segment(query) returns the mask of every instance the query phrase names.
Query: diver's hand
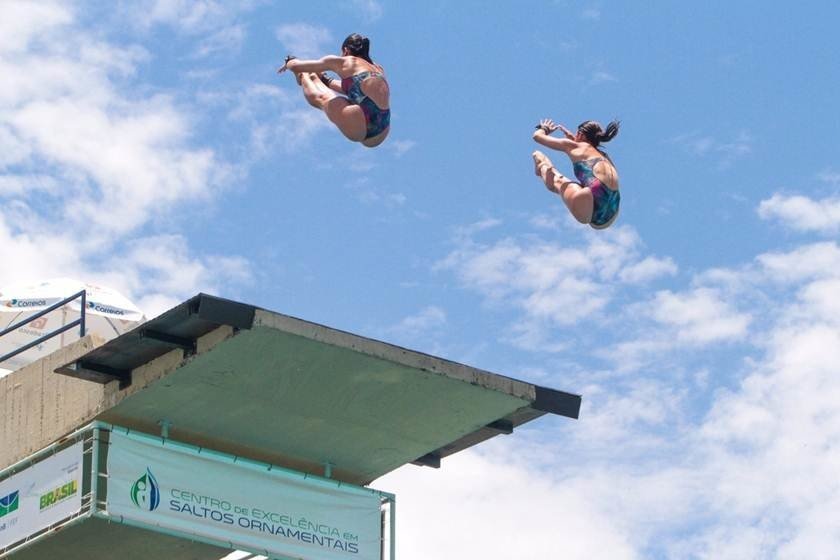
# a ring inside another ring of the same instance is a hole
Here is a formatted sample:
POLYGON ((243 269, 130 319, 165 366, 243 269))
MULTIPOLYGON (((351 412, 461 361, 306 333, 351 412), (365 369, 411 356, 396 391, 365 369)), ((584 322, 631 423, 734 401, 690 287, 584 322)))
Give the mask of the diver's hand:
POLYGON ((558 129, 559 125, 555 124, 552 119, 542 119, 537 127, 543 130, 546 134, 550 134, 558 129))

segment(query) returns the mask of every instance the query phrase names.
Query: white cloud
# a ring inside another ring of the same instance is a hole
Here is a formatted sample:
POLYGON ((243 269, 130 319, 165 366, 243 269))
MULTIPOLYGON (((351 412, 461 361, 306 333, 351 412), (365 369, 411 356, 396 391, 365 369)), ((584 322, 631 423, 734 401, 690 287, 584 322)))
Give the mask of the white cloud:
MULTIPOLYGON (((774 511, 777 530, 764 533, 764 546, 772 552, 763 556, 829 558, 840 543, 840 534, 825 530, 824 517, 840 504, 840 490, 835 481, 840 459, 840 408, 840 380, 836 364, 840 363, 840 330, 810 315, 791 324, 779 323, 773 328, 766 359, 745 379, 737 390, 720 396, 700 432, 707 447, 708 469, 718 482, 711 491, 713 508, 723 516, 720 524, 728 526, 727 532, 717 528, 709 536, 710 548, 726 548, 726 537, 737 535, 774 511)), ((826 303, 836 306, 837 292, 823 292, 815 304, 820 307, 826 303)), ((739 543, 750 552, 744 557, 762 556, 758 543, 739 543)))
POLYGON ((705 344, 718 341, 731 341, 739 339, 746 335, 751 318, 749 314, 737 312, 713 290, 705 288, 698 288, 687 292, 677 293, 662 291, 656 294, 651 304, 651 315, 657 322, 674 328, 677 336, 681 341, 693 344, 705 344))
POLYGON ((55 194, 58 187, 58 183, 52 176, 35 174, 26 174, 24 175, 0 175, 0 197, 15 195, 19 196, 28 193, 32 193, 36 191, 43 191, 51 194, 55 194))
POLYGON ((562 557, 569 560, 605 557, 618 560, 637 558, 629 542, 630 538, 593 497, 585 486, 555 481, 524 465, 515 463, 507 453, 490 459, 469 451, 445 459, 441 470, 406 467, 376 481, 374 487, 396 492, 398 496, 397 556, 406 560, 424 559, 443 550, 446 557, 508 560, 512 558, 555 558, 562 549, 562 557))
POLYGON ((168 95, 143 95, 144 88, 130 81, 139 67, 150 55, 138 46, 120 47, 104 42, 78 25, 69 4, 14 3, 3 6, 15 12, 17 29, 0 40, 0 70, 7 78, 0 94, 0 145, 4 156, 0 156, 0 261, 8 263, 0 269, 0 284, 24 283, 50 277, 69 276, 113 286, 135 300, 153 302, 149 315, 178 298, 215 285, 222 279, 246 283, 250 277, 249 265, 238 257, 190 256, 185 239, 173 235, 133 237, 142 228, 152 232, 156 221, 187 200, 196 204, 210 199, 223 189, 231 169, 209 148, 196 145, 192 137, 193 116, 168 95))
MULTIPOLYGON (((834 482, 840 461, 840 374, 840 250, 835 243, 816 243, 784 253, 764 253, 740 269, 713 269, 695 274, 688 289, 661 291, 645 302, 628 304, 625 316, 634 318, 625 331, 655 331, 646 338, 616 344, 604 333, 607 350, 622 362, 638 359, 633 352, 661 358, 676 344, 689 348, 730 340, 752 341, 763 352, 757 358, 726 360, 699 372, 683 372, 685 353, 676 354, 667 365, 640 370, 625 382, 600 383, 592 369, 574 379, 593 381, 582 388, 584 403, 580 423, 559 434, 529 443, 527 433, 519 433, 519 455, 546 458, 548 469, 539 468, 540 460, 528 471, 529 481, 542 492, 547 484, 585 493, 590 510, 604 515, 609 525, 603 529, 610 539, 622 539, 632 557, 664 556, 710 558, 795 557, 832 557, 840 537, 826 521, 840 504, 840 488, 834 482), (560 468, 550 463, 568 455, 574 449, 575 466, 560 468), (608 493, 597 492, 600 482, 612 490, 608 493), (726 389, 724 379, 741 380, 726 389), (657 379, 663 366, 670 376, 657 379), (650 500, 650 491, 658 492, 658 500, 650 500)), ((482 269, 499 272, 499 263, 519 262, 527 248, 508 239, 483 251, 474 241, 471 250, 494 256, 482 269)), ((516 498, 496 502, 495 490, 486 488, 478 476, 469 498, 495 512, 519 508, 516 498)), ((506 279, 515 285, 499 292, 506 300, 516 293, 516 278, 490 275, 491 286, 506 279)), ((484 554, 487 558, 511 556, 508 549, 484 554)), ((424 522, 419 531, 435 532, 434 521, 424 522)), ((583 273, 587 279, 611 278, 609 274, 583 273)), ((512 459, 493 450, 499 465, 512 459)), ((580 357, 582 350, 572 345, 566 352, 580 357)), ((520 274, 531 277, 526 266, 519 266, 520 274)), ((577 537, 588 542, 591 536, 582 531, 577 537)), ((538 329, 538 336, 546 336, 546 328, 538 329)), ((536 287, 545 279, 533 279, 536 287)))
POLYGON ((769 199, 763 200, 759 206, 758 212, 760 217, 767 220, 775 219, 787 227, 797 231, 812 231, 826 233, 836 233, 840 228, 840 197, 831 197, 820 200, 816 200, 800 195, 785 196, 780 194, 775 194, 769 199))
POLYGON ((195 57, 204 57, 218 53, 234 54, 239 51, 246 38, 246 33, 243 25, 239 24, 227 26, 213 33, 205 39, 201 41, 195 53, 195 57))
POLYGON ((292 54, 301 58, 319 58, 332 52, 336 54, 339 50, 339 46, 328 29, 321 26, 316 26, 304 23, 293 23, 279 26, 275 32, 277 39, 282 43, 288 54, 292 54))
POLYGON ((562 226, 562 224, 566 217, 560 214, 555 213, 553 214, 538 214, 531 217, 529 221, 530 225, 538 229, 555 230, 559 230, 562 226))
POLYGON ((167 235, 148 238, 141 238, 130 241, 125 249, 97 273, 104 282, 134 294, 148 292, 140 301, 141 307, 148 316, 153 316, 200 292, 218 293, 224 285, 248 283, 252 277, 250 263, 239 257, 219 256, 189 257, 186 240, 179 236, 167 235))
POLYGON ((411 150, 416 146, 416 142, 412 140, 406 140, 393 140, 389 142, 389 146, 395 153, 396 157, 402 157, 406 153, 411 150))
POLYGON ((611 442, 621 443, 628 455, 634 447, 642 446, 644 451, 660 442, 652 440, 648 432, 654 432, 661 427, 675 428, 680 422, 683 415, 682 410, 689 395, 687 387, 677 388, 661 381, 643 379, 633 381, 619 391, 609 390, 604 386, 594 383, 580 388, 585 397, 581 412, 582 421, 574 428, 574 437, 578 445, 588 445, 592 441, 596 447, 602 448, 611 442))
POLYGON ((731 137, 727 137, 724 141, 714 136, 695 132, 678 135, 670 140, 680 146, 688 152, 697 157, 711 157, 717 160, 717 168, 722 169, 727 169, 735 162, 752 153, 754 140, 747 131, 741 131, 731 137))
POLYGON ((714 268, 694 273, 689 288, 673 291, 662 291, 643 301, 628 299, 620 316, 625 336, 621 341, 593 351, 596 355, 610 361, 616 373, 647 371, 664 367, 677 367, 690 353, 713 344, 720 350, 722 343, 758 345, 768 336, 769 325, 802 320, 806 317, 819 318, 829 324, 837 307, 824 295, 835 290, 837 273, 840 268, 840 247, 833 241, 800 246, 788 252, 763 253, 743 266, 735 268, 714 268), (810 305, 818 297, 821 306, 810 305))
MULTIPOLYGON (((556 555, 549 540, 571 543, 563 552, 565 558, 833 558, 840 543, 833 514, 840 505, 840 486, 836 482, 840 461, 840 270, 840 250, 835 243, 821 243, 759 257, 739 270, 718 269, 696 275, 689 290, 657 292, 650 310, 672 337, 712 342, 725 335, 742 337, 753 316, 762 319, 753 337, 760 354, 746 360, 739 356, 716 363, 713 371, 661 374, 643 370, 621 382, 601 383, 591 370, 578 378, 592 381, 579 387, 585 398, 580 421, 523 431, 482 444, 478 451, 445 458, 440 471, 407 467, 375 482, 374 487, 397 492, 401 503, 400 553, 404 558, 423 557, 442 549, 456 556, 476 555, 488 559, 556 555), (707 286, 719 281, 729 289, 738 309, 722 293, 707 286)), ((610 345, 611 351, 623 354, 623 349, 610 345)))
POLYGON ((826 169, 828 170, 824 170, 818 174, 818 178, 822 181, 829 184, 834 185, 840 185, 840 173, 830 169, 826 169))
MULTIPOLYGON (((125 106, 125 112, 83 100, 33 101, 15 111, 9 120, 22 139, 35 149, 41 157, 68 173, 77 174, 86 180, 86 185, 78 185, 77 196, 66 201, 66 220, 105 233, 131 231, 146 220, 163 205, 189 198, 201 198, 218 185, 218 174, 224 172, 209 149, 192 149, 186 144, 187 124, 183 116, 166 100, 153 100, 150 104, 125 106)), ((111 99, 116 103, 123 103, 121 99, 111 99)))
POLYGON ((619 274, 619 278, 624 282, 633 284, 640 283, 644 283, 661 276, 668 275, 672 276, 677 273, 678 267, 670 257, 662 259, 653 256, 649 256, 638 262, 628 266, 622 269, 619 274))
POLYGON ((390 328, 388 332, 403 337, 412 338, 431 333, 445 326, 447 322, 447 316, 445 311, 441 307, 432 305, 425 307, 415 314, 404 318, 397 324, 390 328))
POLYGON ((381 3, 376 0, 353 0, 353 4, 354 8, 360 11, 363 17, 366 22, 373 22, 381 19, 384 11, 381 3))
MULTIPOLYGON (((504 238, 491 244, 478 243, 471 236, 485 228, 474 225, 456 233, 456 249, 436 265, 436 270, 453 270, 464 286, 481 294, 491 303, 517 308, 521 314, 507 338, 523 348, 563 349, 565 345, 555 343, 541 333, 553 327, 572 325, 584 320, 597 321, 600 315, 612 315, 614 311, 607 312, 607 306, 613 302, 618 289, 624 284, 643 284, 665 274, 674 274, 677 268, 670 260, 640 255, 641 243, 635 231, 626 227, 617 227, 608 232, 585 233, 585 243, 578 245, 569 242, 571 235, 565 235, 566 242, 562 244, 529 238, 504 238)), ((490 220, 489 225, 498 225, 498 221, 490 220)))
POLYGON ((297 152, 310 144, 313 138, 320 132, 333 126, 322 112, 307 105, 297 88, 291 91, 277 86, 264 84, 254 84, 240 92, 206 95, 204 99, 205 103, 231 107, 228 113, 229 118, 249 131, 250 141, 245 151, 236 157, 247 164, 279 152, 288 153, 297 152))
POLYGON ((765 253, 758 256, 756 260, 761 270, 770 280, 787 283, 799 282, 811 279, 820 279, 835 276, 840 268, 840 247, 834 242, 821 242, 802 246, 785 253, 765 253))
POLYGON ((242 13, 252 10, 259 2, 255 0, 243 0, 236 2, 226 2, 214 0, 141 0, 129 3, 120 3, 114 14, 120 25, 143 31, 147 31, 156 26, 167 26, 181 34, 199 39, 191 53, 185 53, 194 58, 203 58, 221 54, 230 56, 236 54, 241 48, 247 36, 247 27, 239 21, 242 13))
POLYGON ((586 20, 595 21, 599 20, 601 16, 601 12, 598 8, 592 7, 584 9, 581 13, 581 18, 586 20))
POLYGON ((358 195, 361 201, 368 204, 377 203, 383 204, 387 207, 392 208, 403 207, 408 199, 407 196, 401 193, 383 193, 370 189, 359 191, 358 195))
POLYGON ((238 12, 250 10, 256 3, 252 1, 244 0, 235 3, 221 2, 214 0, 147 0, 130 4, 126 9, 126 16, 128 20, 146 29, 155 25, 168 25, 187 33, 194 34, 227 27, 238 12))
POLYGON ((502 221, 496 218, 486 218, 465 226, 460 226, 456 228, 455 233, 456 240, 463 242, 468 241, 471 236, 480 232, 495 228, 501 225, 502 221))
POLYGON ((46 1, 36 3, 23 0, 4 0, 3 5, 3 16, 0 20, 0 52, 7 53, 13 53, 23 51, 28 48, 31 42, 35 41, 44 30, 67 24, 72 21, 72 15, 67 7, 63 3, 46 1))
POLYGON ((593 72, 591 76, 590 75, 589 85, 596 85, 613 82, 617 82, 618 78, 611 73, 603 70, 598 70, 593 72))
POLYGON ((808 316, 821 321, 826 324, 838 326, 840 322, 840 278, 835 277, 830 279, 822 279, 813 281, 799 292, 798 298, 802 305, 802 309, 797 311, 803 316, 808 316))

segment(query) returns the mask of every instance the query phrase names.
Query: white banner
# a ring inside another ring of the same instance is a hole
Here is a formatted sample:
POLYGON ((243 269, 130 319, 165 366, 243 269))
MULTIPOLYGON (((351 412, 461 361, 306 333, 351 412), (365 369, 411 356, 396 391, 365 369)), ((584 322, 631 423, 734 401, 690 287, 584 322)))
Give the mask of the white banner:
POLYGON ((159 527, 229 543, 236 547, 282 556, 312 560, 379 560, 381 523, 379 494, 374 491, 279 470, 260 470, 207 454, 202 454, 155 440, 113 431, 108 455, 108 477, 107 510, 109 514, 159 527))
POLYGON ((81 511, 82 471, 83 444, 80 442, 38 463, 31 466, 0 483, 0 548, 6 547, 81 511))

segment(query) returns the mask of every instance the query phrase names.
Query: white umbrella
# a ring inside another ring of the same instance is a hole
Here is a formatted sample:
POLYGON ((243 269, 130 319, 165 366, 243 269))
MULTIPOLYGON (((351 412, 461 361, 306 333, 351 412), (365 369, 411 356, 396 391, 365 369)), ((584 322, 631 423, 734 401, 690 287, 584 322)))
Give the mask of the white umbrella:
MULTIPOLYGON (((94 333, 105 339, 114 338, 147 320, 142 312, 124 296, 112 289, 63 278, 50 280, 36 285, 11 286, 0 289, 0 332, 31 317, 71 296, 84 290, 86 294, 85 325, 87 334, 94 333)), ((0 357, 18 349, 80 318, 81 314, 81 298, 77 298, 42 316, 31 321, 0 337, 0 357)), ((16 370, 78 339, 81 331, 76 327, 46 340, 18 355, 0 363, 0 367, 7 370, 16 370)), ((4 372, 0 369, 0 378, 4 372)))

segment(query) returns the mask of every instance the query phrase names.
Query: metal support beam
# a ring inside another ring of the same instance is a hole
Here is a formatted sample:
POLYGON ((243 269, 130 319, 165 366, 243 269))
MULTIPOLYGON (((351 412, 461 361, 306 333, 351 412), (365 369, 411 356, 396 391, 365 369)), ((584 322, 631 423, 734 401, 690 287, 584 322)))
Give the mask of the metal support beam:
POLYGON ((573 394, 538 386, 536 386, 536 398, 532 405, 533 408, 544 412, 556 414, 571 418, 578 419, 581 405, 581 396, 573 394))
POLYGON ((140 332, 140 337, 152 340, 177 348, 181 348, 188 354, 194 354, 196 351, 196 340, 176 336, 166 333, 149 329, 142 329, 140 332))
POLYGON ((500 434, 508 435, 513 433, 514 429, 513 422, 509 420, 504 419, 500 419, 489 424, 485 426, 485 428, 496 432, 500 434))
POLYGON ((412 462, 412 464, 420 466, 425 466, 433 468, 440 468, 441 461, 441 457, 439 452, 436 451, 425 455, 419 458, 412 462))
POLYGON ((213 323, 230 325, 235 329, 250 329, 253 325, 255 310, 253 306, 247 305, 205 294, 201 294, 195 298, 190 309, 190 313, 196 314, 202 319, 213 323))
POLYGON ((61 373, 67 374, 82 379, 102 384, 106 384, 114 380, 119 380, 119 385, 120 389, 124 389, 131 385, 131 371, 114 368, 107 366, 90 362, 82 361, 77 361, 73 369, 69 370, 55 370, 61 373))

